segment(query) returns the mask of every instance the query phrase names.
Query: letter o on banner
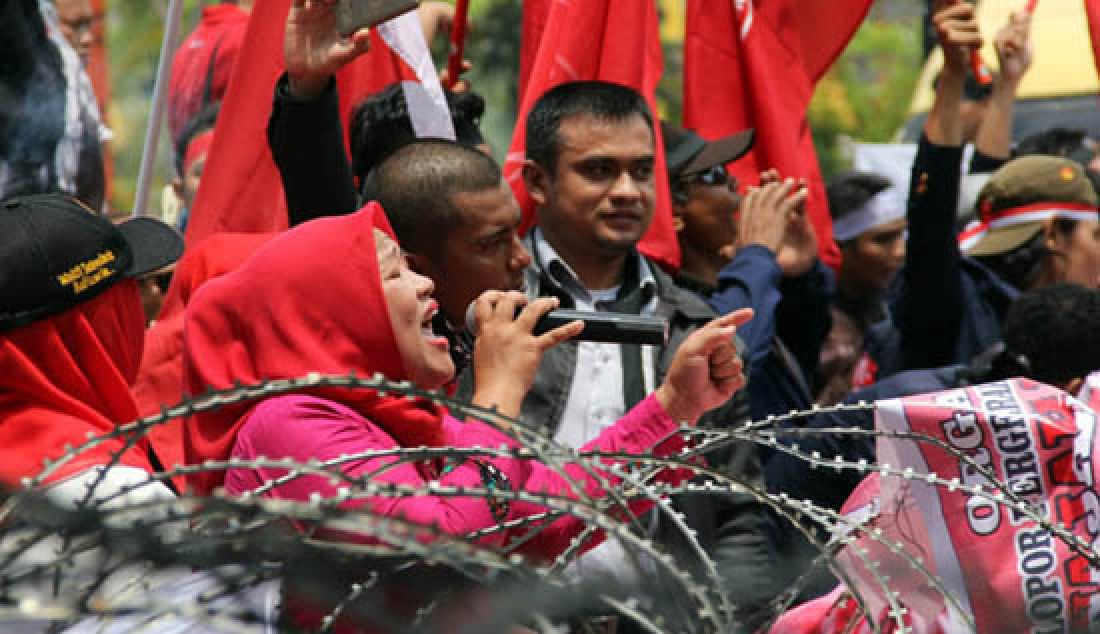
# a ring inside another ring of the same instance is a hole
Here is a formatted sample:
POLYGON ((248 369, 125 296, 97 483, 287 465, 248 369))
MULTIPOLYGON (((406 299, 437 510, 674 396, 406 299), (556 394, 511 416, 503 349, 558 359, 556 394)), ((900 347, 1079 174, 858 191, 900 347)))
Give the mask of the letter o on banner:
POLYGON ((968 499, 966 505, 967 519, 972 530, 978 535, 987 536, 996 531, 1000 523, 1000 512, 995 502, 984 498, 972 495, 968 499))

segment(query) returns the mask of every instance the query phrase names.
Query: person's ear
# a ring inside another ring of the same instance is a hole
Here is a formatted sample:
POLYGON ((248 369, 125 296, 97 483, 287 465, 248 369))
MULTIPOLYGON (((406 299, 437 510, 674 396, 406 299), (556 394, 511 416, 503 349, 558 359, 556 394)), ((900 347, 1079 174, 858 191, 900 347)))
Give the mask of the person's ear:
POLYGON ((176 177, 171 181, 170 186, 177 197, 183 202, 184 184, 183 179, 180 177, 176 177))
POLYGON ((531 160, 526 160, 523 165, 522 172, 524 183, 528 193, 537 205, 541 206, 545 204, 548 197, 548 193, 550 182, 550 176, 544 168, 531 160))
POLYGON ((1046 218, 1042 224, 1042 228, 1044 244, 1049 251, 1054 252, 1060 251, 1061 234, 1056 227, 1054 218, 1046 218))
POLYGON ((686 225, 684 217, 684 206, 677 202, 673 201, 672 206, 674 229, 678 233, 683 231, 686 225))

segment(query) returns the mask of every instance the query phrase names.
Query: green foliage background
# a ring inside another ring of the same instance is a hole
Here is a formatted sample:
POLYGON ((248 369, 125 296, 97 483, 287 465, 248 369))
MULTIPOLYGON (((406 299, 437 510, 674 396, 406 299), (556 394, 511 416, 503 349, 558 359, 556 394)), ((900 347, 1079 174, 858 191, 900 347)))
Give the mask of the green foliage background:
MULTIPOLYGON (((887 142, 906 118, 907 107, 919 69, 919 18, 924 0, 878 0, 868 19, 838 63, 819 84, 809 114, 823 170, 828 175, 847 166, 843 138, 887 142)), ((113 100, 107 116, 116 136, 113 145, 115 176, 112 202, 117 209, 131 209, 149 111, 168 0, 107 0, 107 35, 113 100)), ((467 56, 475 65, 468 77, 486 99, 488 105, 483 127, 497 157, 502 158, 508 147, 516 111, 521 0, 471 0, 471 18, 474 25, 467 46, 467 56)), ((665 77, 658 93, 663 116, 678 121, 680 114, 682 55, 680 38, 672 36, 665 40, 665 77)), ((157 158, 157 180, 149 205, 150 210, 158 210, 160 188, 172 179, 171 147, 166 133, 162 131, 157 158)), ((183 35, 190 31, 198 21, 202 6, 217 0, 184 0, 183 35)), ((683 0, 661 0, 663 11, 682 11, 683 0)), ((443 62, 446 47, 436 46, 437 60, 443 62)))

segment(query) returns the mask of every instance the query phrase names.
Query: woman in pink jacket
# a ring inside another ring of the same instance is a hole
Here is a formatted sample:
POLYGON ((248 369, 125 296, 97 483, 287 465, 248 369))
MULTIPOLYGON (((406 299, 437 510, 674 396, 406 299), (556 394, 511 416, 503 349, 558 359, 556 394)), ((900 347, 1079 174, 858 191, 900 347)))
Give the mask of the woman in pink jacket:
MULTIPOLYGON (((428 389, 441 388, 455 372, 445 339, 431 332, 431 319, 438 309, 431 280, 410 271, 378 204, 371 204, 353 215, 315 220, 273 239, 236 271, 203 286, 188 307, 185 328, 187 379, 192 393, 265 379, 298 378, 310 373, 371 375, 378 373, 428 389)), ((189 463, 230 458, 289 458, 302 463, 377 450, 416 447, 519 447, 511 436, 480 422, 460 422, 431 402, 344 388, 319 388, 202 413, 191 419, 186 439, 189 463)), ((681 422, 692 423, 704 412, 725 402, 745 382, 732 340, 735 327, 752 316, 749 310, 716 320, 691 336, 681 347, 663 385, 584 449, 669 456, 683 446, 674 433, 681 422)), ((530 334, 536 319, 556 306, 556 299, 535 299, 516 317, 516 308, 527 301, 520 293, 486 292, 475 307, 481 324, 474 354, 475 403, 515 417, 544 351, 581 331, 579 321, 540 336, 530 334)), ((438 461, 402 462, 374 474, 397 458, 379 457, 344 460, 336 468, 351 478, 369 474, 370 482, 425 487, 432 481, 449 486, 544 492, 576 498, 580 495, 558 471, 536 461, 486 455, 446 465, 438 461)), ((361 497, 342 505, 437 527, 447 534, 460 535, 547 510, 540 505, 497 497, 447 497, 427 495, 361 497)), ((191 484, 202 494, 221 486, 234 495, 249 492, 287 473, 284 469, 260 467, 199 474, 191 484)), ((538 560, 557 556, 585 526, 579 519, 564 515, 519 551, 538 560)), ((312 475, 295 478, 262 493, 266 497, 295 500, 336 497, 338 486, 329 478, 312 475)), ((565 471, 592 496, 603 496, 601 482, 575 464, 565 471)), ((531 529, 524 527, 493 533, 481 543, 499 546, 531 529)), ((673 472, 665 477, 679 482, 685 474, 673 472)), ((643 511, 649 506, 639 502, 632 510, 643 511)))

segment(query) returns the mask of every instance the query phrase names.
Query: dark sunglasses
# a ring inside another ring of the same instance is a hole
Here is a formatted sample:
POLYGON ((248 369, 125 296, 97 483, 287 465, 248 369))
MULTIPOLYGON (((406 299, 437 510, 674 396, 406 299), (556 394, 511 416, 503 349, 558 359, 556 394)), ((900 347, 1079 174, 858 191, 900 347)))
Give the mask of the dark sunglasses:
POLYGON ((728 185, 732 180, 724 165, 715 165, 706 170, 689 175, 684 178, 684 182, 710 186, 728 185))

